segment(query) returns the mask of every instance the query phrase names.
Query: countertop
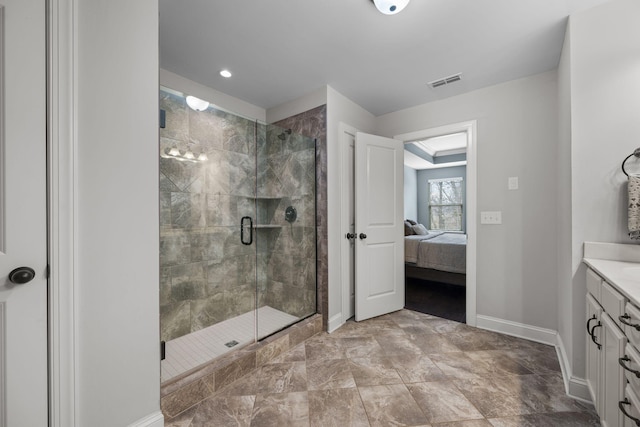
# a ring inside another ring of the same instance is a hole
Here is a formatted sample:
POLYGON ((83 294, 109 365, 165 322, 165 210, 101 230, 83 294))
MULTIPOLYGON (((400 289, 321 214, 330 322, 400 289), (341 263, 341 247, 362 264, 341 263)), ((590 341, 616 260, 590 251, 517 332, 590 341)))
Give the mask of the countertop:
POLYGON ((591 268, 608 282, 616 288, 626 297, 636 305, 640 305, 640 245, 615 244, 591 242, 585 242, 583 262, 591 268))

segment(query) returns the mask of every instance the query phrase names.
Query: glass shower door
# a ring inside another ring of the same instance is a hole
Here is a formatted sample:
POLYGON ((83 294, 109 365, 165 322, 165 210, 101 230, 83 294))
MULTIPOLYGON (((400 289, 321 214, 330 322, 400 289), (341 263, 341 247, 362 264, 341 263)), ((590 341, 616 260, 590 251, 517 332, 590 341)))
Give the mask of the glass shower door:
POLYGON ((185 94, 161 87, 160 96, 161 119, 160 142, 160 313, 161 339, 165 348, 161 379, 165 382, 192 371, 225 353, 255 342, 316 312, 315 140, 294 133, 290 130, 262 124, 201 102, 192 109, 185 94))
POLYGON ((257 254, 257 335, 259 340, 316 312, 316 237, 315 140, 274 125, 268 125, 260 128, 257 140, 256 230, 257 254))
POLYGON ((256 275, 256 242, 248 243, 254 230, 249 226, 241 228, 241 218, 256 218, 255 187, 256 155, 256 122, 210 106, 201 111, 190 108, 184 95, 167 88, 160 88, 160 107, 164 112, 164 127, 160 129, 160 254, 161 282, 160 287, 161 337, 165 347, 165 358, 162 362, 162 382, 169 380, 214 359, 224 353, 255 341, 256 275))

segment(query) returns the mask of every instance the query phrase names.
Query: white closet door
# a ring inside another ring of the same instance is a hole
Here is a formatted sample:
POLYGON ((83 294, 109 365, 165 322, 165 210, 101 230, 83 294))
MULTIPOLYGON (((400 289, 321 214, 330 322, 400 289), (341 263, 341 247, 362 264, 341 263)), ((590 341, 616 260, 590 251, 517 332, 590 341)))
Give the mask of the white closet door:
POLYGON ((401 141, 358 132, 356 136, 355 163, 355 177, 356 199, 355 213, 356 221, 356 297, 355 320, 359 321, 402 309, 405 301, 403 215, 403 145, 401 141))
POLYGON ((46 218, 46 67, 45 2, 37 0, 4 0, 0 6, 0 275, 0 426, 19 427, 46 426, 48 422, 47 365, 47 293, 46 218))

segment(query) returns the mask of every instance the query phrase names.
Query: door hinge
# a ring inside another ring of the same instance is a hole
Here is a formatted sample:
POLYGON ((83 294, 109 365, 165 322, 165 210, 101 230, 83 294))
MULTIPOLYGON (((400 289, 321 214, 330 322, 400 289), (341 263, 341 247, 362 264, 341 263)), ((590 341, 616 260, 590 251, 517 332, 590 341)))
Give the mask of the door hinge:
POLYGON ((161 341, 160 346, 160 358, 161 360, 165 360, 166 356, 166 343, 165 341, 161 341))

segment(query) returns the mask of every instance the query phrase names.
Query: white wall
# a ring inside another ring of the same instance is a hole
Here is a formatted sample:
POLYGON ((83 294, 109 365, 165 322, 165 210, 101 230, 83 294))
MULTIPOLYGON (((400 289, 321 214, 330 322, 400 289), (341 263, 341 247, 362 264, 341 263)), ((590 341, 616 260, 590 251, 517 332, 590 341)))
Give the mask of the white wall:
POLYGON ((556 198, 556 168, 555 157, 557 141, 557 91, 556 72, 552 71, 377 117, 377 133, 388 136, 396 135, 449 124, 477 119, 477 211, 498 210, 503 212, 503 225, 478 225, 477 236, 477 314, 555 330, 557 326, 557 312, 555 300, 557 275, 555 234, 556 198), (507 191, 507 177, 519 176, 520 191, 507 191))
MULTIPOLYGON (((558 277, 558 333, 561 339, 568 361, 573 359, 573 327, 572 316, 573 310, 583 310, 574 306, 571 287, 572 277, 571 258, 572 254, 571 233, 572 229, 571 220, 571 89, 570 80, 571 64, 570 59, 571 53, 570 36, 571 19, 566 28, 565 38, 558 70, 558 104, 559 130, 557 153, 557 219, 558 277)), ((582 325, 575 331, 577 335, 582 335, 582 325)))
MULTIPOLYGON (((636 0, 614 0, 600 6, 572 16, 570 22, 570 49, 562 54, 569 57, 570 92, 571 178, 571 210, 572 236, 571 283, 562 282, 562 288, 570 287, 573 306, 572 315, 572 356, 573 371, 581 377, 584 373, 584 336, 582 329, 584 320, 585 268, 581 263, 584 241, 633 243, 627 236, 626 179, 620 168, 622 160, 640 145, 637 131, 640 115, 640 26, 637 21, 640 16, 640 3, 636 0)), ((562 271, 567 269, 567 260, 563 260, 562 271)), ((563 129, 568 120, 565 113, 563 129)), ((637 160, 635 170, 640 171, 637 160)), ((562 324, 569 323, 564 318, 562 324)), ((565 140, 568 132, 565 128, 565 140)))
POLYGON ((418 192, 417 183, 417 171, 416 170, 405 165, 404 168, 404 218, 407 219, 417 220, 418 216, 418 211, 417 207, 418 205, 417 196, 418 192))
POLYGON ((318 107, 327 103, 327 86, 326 86, 299 98, 268 109, 266 115, 266 123, 274 123, 279 121, 318 107))
POLYGON ((362 108, 327 85, 327 170, 328 250, 328 321, 341 315, 342 309, 341 266, 340 244, 341 240, 340 222, 341 208, 340 158, 341 152, 339 145, 341 140, 339 128, 341 122, 349 125, 361 131, 370 133, 374 131, 375 118, 372 114, 362 108))
POLYGON ((160 411, 159 312, 158 125, 158 2, 154 0, 124 1, 85 0, 77 3, 77 93, 77 213, 78 223, 76 269, 76 304, 77 308, 75 344, 77 352, 76 380, 76 426, 126 426, 160 411))

